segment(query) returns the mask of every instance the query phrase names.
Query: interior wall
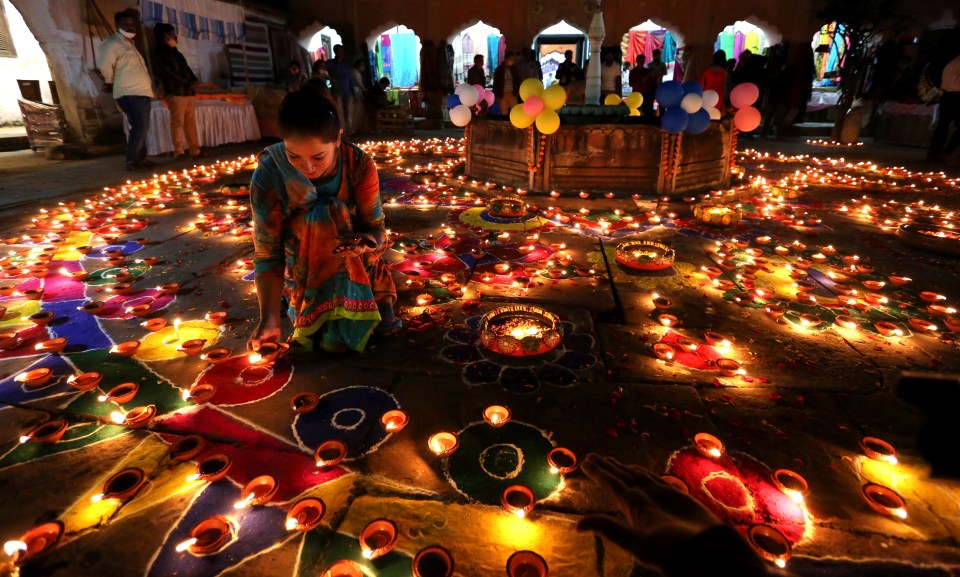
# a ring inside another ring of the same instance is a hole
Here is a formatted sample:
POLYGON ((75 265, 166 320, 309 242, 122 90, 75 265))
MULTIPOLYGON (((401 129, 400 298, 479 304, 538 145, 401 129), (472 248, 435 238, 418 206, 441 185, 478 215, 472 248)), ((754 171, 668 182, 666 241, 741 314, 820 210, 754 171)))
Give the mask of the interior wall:
POLYGON ((50 70, 43 51, 16 8, 10 4, 8 0, 0 0, 9 27, 10 39, 17 55, 13 58, 0 57, 0 125, 22 124, 21 115, 17 99, 21 96, 17 80, 39 80, 44 102, 51 104, 52 100, 48 82, 51 78, 50 70))

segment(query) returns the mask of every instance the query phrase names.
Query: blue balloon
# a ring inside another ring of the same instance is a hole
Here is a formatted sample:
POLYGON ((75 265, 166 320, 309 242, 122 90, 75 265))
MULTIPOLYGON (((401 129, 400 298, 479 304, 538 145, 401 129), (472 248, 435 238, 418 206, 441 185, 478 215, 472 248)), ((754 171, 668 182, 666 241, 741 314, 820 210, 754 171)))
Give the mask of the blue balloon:
POLYGON ((452 94, 447 96, 447 104, 449 109, 452 109, 461 104, 461 101, 458 95, 452 94))
POLYGON ((679 82, 673 81, 668 81, 661 84, 657 89, 655 95, 656 100, 662 108, 671 108, 679 106, 684 95, 683 88, 679 82))
POLYGON ((687 81, 682 84, 683 93, 684 95, 692 93, 695 93, 702 97, 703 95, 703 89, 699 82, 695 81, 687 81))
POLYGON ((688 124, 685 131, 690 134, 699 134, 704 132, 708 129, 710 122, 710 116, 708 111, 702 108, 694 113, 688 115, 688 124))
POLYGON ((680 107, 674 107, 666 110, 662 118, 662 128, 667 132, 671 134, 678 134, 687 128, 690 115, 680 107))

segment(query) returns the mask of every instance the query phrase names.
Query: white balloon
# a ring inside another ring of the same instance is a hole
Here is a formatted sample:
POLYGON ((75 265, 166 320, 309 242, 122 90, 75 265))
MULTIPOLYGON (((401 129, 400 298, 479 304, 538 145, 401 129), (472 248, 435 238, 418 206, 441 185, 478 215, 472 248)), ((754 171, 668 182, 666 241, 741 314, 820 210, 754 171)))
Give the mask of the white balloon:
POLYGON ((711 120, 721 120, 721 114, 719 110, 714 107, 709 107, 705 109, 708 111, 711 120))
MULTIPOLYGON (((470 108, 466 104, 461 104, 450 110, 450 119, 453 124, 458 127, 464 127, 470 122, 472 115, 470 108)), ((476 90, 470 87, 474 94, 476 94, 476 90)))
POLYGON ((476 90, 472 85, 464 83, 457 86, 454 93, 459 97, 462 104, 468 107, 475 105, 480 97, 476 90))
POLYGON ((684 111, 691 114, 696 112, 702 108, 702 99, 697 93, 689 93, 683 97, 680 106, 684 111))
POLYGON ((707 90, 703 92, 702 101, 702 107, 707 109, 711 108, 715 108, 719 101, 719 94, 715 91, 711 90, 707 90))

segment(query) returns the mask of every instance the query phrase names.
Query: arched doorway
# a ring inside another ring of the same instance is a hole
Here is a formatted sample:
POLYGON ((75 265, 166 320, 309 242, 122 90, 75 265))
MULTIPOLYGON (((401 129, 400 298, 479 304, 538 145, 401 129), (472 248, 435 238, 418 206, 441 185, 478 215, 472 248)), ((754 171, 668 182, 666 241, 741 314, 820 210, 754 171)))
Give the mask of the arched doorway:
POLYGON ((311 37, 307 47, 312 63, 321 60, 328 60, 333 58, 333 47, 342 43, 341 37, 335 29, 325 26, 311 37))
POLYGON ((488 85, 492 84, 492 74, 500 63, 506 50, 506 41, 500 30, 481 21, 474 24, 456 33, 447 40, 453 46, 454 54, 453 79, 455 85, 465 82, 468 70, 474 65, 474 56, 479 55, 484 56, 484 72, 488 81, 488 85))
POLYGON ((580 69, 585 69, 587 58, 589 54, 589 41, 584 31, 569 24, 565 20, 561 21, 542 30, 535 38, 533 47, 539 57, 543 74, 544 84, 549 85, 554 82, 557 68, 565 60, 564 53, 568 50, 573 50, 573 60, 580 69))
POLYGON ((50 104, 55 102, 50 86, 51 74, 47 59, 39 43, 27 26, 19 11, 7 0, 0 0, 0 125, 18 125, 22 123, 21 112, 17 101, 21 94, 21 85, 25 86, 22 94, 29 100, 37 100, 50 104))
MULTIPOLYGON (((665 73, 661 81, 674 79, 674 69, 676 65, 678 50, 683 44, 683 40, 680 35, 660 24, 648 19, 644 22, 629 29, 622 37, 621 46, 624 62, 628 64, 627 69, 635 66, 637 56, 645 55, 645 66, 649 67, 653 59, 653 50, 660 50, 661 60, 666 66, 665 73)), ((623 80, 624 87, 628 87, 628 70, 624 70, 625 76, 623 80)))
POLYGON ((392 25, 368 37, 367 42, 369 50, 373 53, 372 63, 375 62, 376 73, 375 78, 386 77, 390 79, 392 89, 411 88, 417 85, 419 81, 421 40, 413 30, 403 25, 392 25))
POLYGON ((849 45, 848 31, 844 25, 834 22, 825 25, 814 34, 812 42, 814 53, 815 85, 820 86, 839 86, 839 73, 842 66, 846 51, 849 45))
POLYGON ((757 26, 746 21, 737 21, 733 24, 726 26, 718 36, 714 46, 714 51, 721 50, 725 52, 727 59, 738 60, 743 51, 749 50, 754 54, 761 55, 770 45, 770 40, 764 30, 757 26))

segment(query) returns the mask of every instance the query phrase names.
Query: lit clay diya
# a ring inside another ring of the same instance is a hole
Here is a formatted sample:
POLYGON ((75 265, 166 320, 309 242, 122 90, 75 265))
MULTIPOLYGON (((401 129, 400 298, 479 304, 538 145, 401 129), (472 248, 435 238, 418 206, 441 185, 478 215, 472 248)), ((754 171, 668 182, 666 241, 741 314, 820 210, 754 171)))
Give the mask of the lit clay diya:
POLYGON ((785 309, 778 305, 772 304, 768 304, 764 306, 764 308, 767 315, 776 320, 783 316, 785 313, 785 309))
POLYGON ((721 275, 724 272, 720 269, 715 267, 709 267, 705 266, 701 268, 701 269, 708 278, 713 279, 721 275))
POLYGON ((706 331, 703 333, 704 341, 711 346, 719 347, 725 346, 729 346, 729 342, 727 338, 722 334, 711 331, 706 331))
POLYGON ((0 296, 12 296, 17 289, 17 285, 0 285, 0 296))
POLYGON ((895 491, 887 487, 873 483, 868 483, 862 486, 862 493, 868 504, 875 511, 884 515, 894 516, 903 519, 907 518, 906 504, 904 499, 895 491))
POLYGON ((250 364, 261 365, 269 364, 275 361, 280 351, 280 347, 278 343, 272 342, 265 342, 260 345, 256 352, 249 355, 250 364))
POLYGON ((733 359, 725 358, 721 358, 716 360, 716 366, 721 375, 729 377, 737 376, 741 368, 740 363, 733 359))
POLYGON ((90 274, 86 271, 75 271, 70 273, 70 276, 73 280, 81 282, 87 280, 90 274))
POLYGON ((822 319, 817 315, 809 313, 804 313, 799 316, 800 325, 806 328, 814 328, 822 324, 822 319))
POLYGON ((156 414, 156 408, 153 404, 134 408, 126 414, 122 424, 129 428, 143 428, 149 426, 152 422, 156 414))
POLYGON ((960 319, 957 319, 951 316, 944 317, 944 322, 947 328, 951 332, 960 332, 960 319))
POLYGON ((206 339, 191 339, 186 341, 185 341, 179 346, 177 350, 188 355, 197 355, 203 348, 206 342, 206 339))
POLYGON ((679 319, 675 315, 669 314, 662 314, 657 317, 658 322, 665 327, 670 327, 675 326, 679 323, 679 319))
POLYGON ((650 271, 664 270, 674 265, 675 253, 673 249, 659 242, 643 240, 630 240, 621 243, 616 247, 615 258, 618 263, 625 267, 637 270, 650 271))
POLYGON ((689 488, 685 481, 673 475, 665 474, 659 477, 668 485, 684 494, 689 494, 689 488))
POLYGON ((136 317, 144 317, 148 315, 152 312, 152 307, 148 304, 141 304, 126 308, 126 312, 136 317))
POLYGON ((190 460, 201 452, 206 447, 206 441, 198 435, 189 435, 180 439, 170 447, 169 455, 172 461, 179 462, 190 460))
POLYGON ((36 325, 43 326, 49 324, 56 316, 54 312, 48 311, 44 311, 29 316, 28 319, 36 325))
POLYGON ((859 323, 858 319, 849 315, 836 315, 834 322, 837 326, 844 328, 851 329, 855 329, 859 328, 859 323))
POLYGON ((538 554, 532 551, 517 551, 508 558, 506 566, 508 577, 549 577, 549 570, 546 561, 538 554))
POLYGON ((903 286, 909 283, 912 279, 908 277, 901 276, 895 275, 889 275, 888 279, 892 285, 897 286, 903 286))
POLYGON ((275 495, 278 489, 278 484, 276 478, 270 475, 262 475, 253 479, 245 485, 240 495, 241 499, 233 507, 240 509, 250 505, 256 506, 268 503, 275 495))
POLYGON ((4 350, 7 351, 16 349, 21 343, 19 336, 16 332, 5 332, 0 334, 0 350, 4 350))
POLYGON ((201 359, 211 364, 219 364, 231 358, 231 353, 230 349, 220 347, 209 350, 201 356, 201 359))
POLYGON ((364 577, 364 573, 362 567, 354 561, 344 559, 337 561, 323 571, 319 577, 364 577))
POLYGON ((449 551, 439 545, 433 545, 420 550, 413 559, 413 573, 414 577, 452 577, 454 569, 454 561, 452 556, 449 551))
POLYGON ((32 388, 40 387, 46 384, 50 379, 52 375, 52 369, 44 367, 35 369, 19 374, 16 378, 17 381, 22 383, 26 386, 32 388))
POLYGON ((856 270, 858 274, 862 274, 867 275, 875 273, 875 267, 865 264, 860 264, 856 266, 856 270))
POLYGON ((381 424, 387 432, 392 433, 398 432, 406 426, 409 420, 408 414, 401 410, 391 410, 384 413, 381 417, 381 424))
POLYGON ((653 299, 653 303, 656 309, 665 310, 669 309, 673 306, 673 302, 669 299, 664 297, 658 297, 653 299))
POLYGON ((20 437, 20 443, 32 442, 49 443, 56 443, 61 439, 68 427, 68 423, 64 420, 57 419, 49 421, 38 426, 29 431, 26 435, 20 437))
POLYGON ((555 447, 548 452, 547 457, 547 461, 550 468, 550 472, 554 474, 565 474, 573 472, 578 467, 578 460, 575 454, 571 451, 563 447, 555 447))
POLYGON ((723 456, 725 447, 722 442, 716 437, 708 433, 703 432, 694 435, 694 444, 698 452, 705 457, 717 459, 723 456))
POLYGON ((29 289, 22 292, 23 296, 30 300, 39 300, 43 297, 44 293, 44 289, 29 289))
POLYGON ((133 497, 145 482, 145 475, 142 469, 136 468, 129 468, 120 471, 109 478, 104 484, 100 494, 94 496, 94 502, 104 499, 115 499, 123 501, 133 497))
POLYGON ((220 326, 226 323, 227 317, 227 312, 220 311, 218 312, 208 312, 205 316, 205 320, 216 326, 220 326))
POLYGON ((895 465, 898 463, 898 454, 896 448, 889 443, 881 439, 870 436, 864 436, 859 443, 861 448, 866 456, 871 459, 895 465))
POLYGON ((32 528, 28 531, 18 540, 24 544, 24 549, 20 552, 15 553, 15 562, 20 563, 25 559, 29 557, 34 556, 56 545, 60 538, 64 529, 63 524, 59 521, 53 521, 32 528))
POLYGON ((57 338, 45 340, 37 344, 35 348, 36 351, 51 354, 57 354, 62 352, 65 348, 68 342, 68 339, 64 337, 57 337, 57 338))
POLYGON ((196 472, 193 478, 199 480, 211 483, 218 481, 226 476, 232 464, 232 460, 228 455, 222 454, 218 454, 206 458, 198 463, 196 468, 196 472))
POLYGON ((140 326, 151 332, 155 332, 160 330, 167 326, 167 322, 165 318, 160 317, 156 318, 150 319, 140 324, 140 326))
POLYGON ((886 321, 879 321, 873 324, 880 335, 887 336, 900 336, 903 334, 901 329, 896 324, 886 321))
POLYGON ((912 317, 908 319, 911 330, 917 333, 926 333, 938 331, 937 325, 928 320, 912 317))
POLYGON ((817 300, 815 296, 811 294, 802 292, 798 292, 795 297, 797 302, 808 305, 813 305, 817 304, 817 300))
POLYGON ((195 555, 206 555, 214 553, 224 546, 232 535, 232 530, 229 522, 225 517, 217 515, 205 519, 196 525, 191 531, 189 539, 176 547, 178 551, 188 550, 195 555))
POLYGON ((680 348, 684 352, 691 353, 695 353, 699 347, 699 343, 692 339, 686 337, 680 336, 676 341, 680 348))
POLYGON ((781 532, 768 524, 754 524, 747 530, 747 537, 754 550, 763 558, 780 568, 784 568, 792 553, 791 545, 781 532))
POLYGON ((868 290, 873 291, 878 291, 882 289, 886 284, 885 282, 881 281, 868 280, 864 280, 860 283, 868 290))
POLYGON ((676 354, 676 351, 674 347, 668 344, 662 343, 657 343, 653 345, 653 350, 656 357, 662 360, 668 361, 672 361, 676 354))
POLYGON ((103 302, 95 301, 84 303, 79 309, 90 314, 99 314, 103 309, 105 305, 103 302))
POLYGON ((807 481, 800 475, 793 471, 785 469, 778 469, 773 474, 772 479, 774 484, 778 489, 797 503, 803 503, 806 494, 810 491, 807 481))
POLYGON ((525 486, 520 484, 508 486, 503 492, 501 498, 501 503, 505 510, 514 514, 519 518, 524 518, 534 507, 536 503, 536 498, 532 490, 525 486))
POLYGON ((511 416, 511 412, 507 407, 498 405, 493 405, 487 407, 483 412, 483 419, 489 424, 494 427, 500 427, 510 421, 511 416))
POLYGON ((203 404, 213 398, 217 391, 217 387, 214 385, 206 383, 199 383, 184 392, 184 399, 189 400, 197 404, 203 404))
POLYGON ((336 465, 343 461, 347 453, 347 448, 345 444, 340 441, 334 440, 330 440, 320 444, 315 451, 314 455, 314 459, 318 468, 328 468, 336 465))
POLYGON ((85 372, 78 375, 69 377, 67 384, 73 388, 80 391, 87 391, 97 387, 102 379, 102 374, 98 372, 85 372))
POLYGON ((290 405, 294 412, 300 414, 308 413, 315 409, 319 402, 319 396, 311 392, 305 392, 294 395, 291 399, 290 405))
POLYGON ((101 395, 98 399, 102 402, 114 402, 118 404, 124 404, 131 401, 135 396, 139 390, 139 384, 132 382, 127 382, 116 386, 110 389, 105 395, 101 395))
POLYGON ((299 501, 292 506, 288 512, 285 525, 288 531, 295 530, 305 532, 312 530, 319 525, 325 514, 325 505, 320 499, 314 498, 306 498, 299 501))
POLYGON ((359 543, 363 556, 367 559, 376 559, 390 552, 396 546, 398 539, 398 530, 396 524, 388 519, 382 518, 369 522, 361 531, 359 537, 359 543))
POLYGON ((431 436, 428 441, 428 445, 431 451, 437 456, 442 457, 452 454, 459 447, 459 438, 454 432, 442 431, 431 436))

